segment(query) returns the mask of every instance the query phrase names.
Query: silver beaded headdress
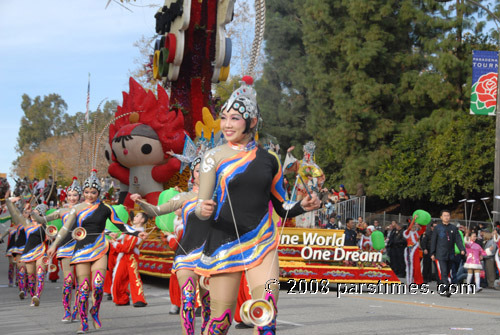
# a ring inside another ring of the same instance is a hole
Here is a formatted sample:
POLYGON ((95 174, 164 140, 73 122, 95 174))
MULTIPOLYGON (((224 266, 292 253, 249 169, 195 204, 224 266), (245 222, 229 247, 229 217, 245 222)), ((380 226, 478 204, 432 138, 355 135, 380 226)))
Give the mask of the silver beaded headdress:
POLYGON ((35 207, 35 211, 36 209, 40 214, 40 216, 45 216, 47 209, 48 211, 48 206, 46 204, 42 203, 38 205, 35 207))
POLYGON ((241 86, 232 93, 230 97, 227 101, 222 107, 222 111, 227 110, 234 109, 241 113, 244 119, 253 118, 260 118, 260 114, 258 108, 256 98, 256 92, 252 86, 253 82, 253 78, 249 76, 244 76, 241 82, 241 86))
POLYGON ((78 177, 73 177, 73 181, 71 185, 67 188, 67 191, 75 191, 79 194, 83 193, 82 192, 82 190, 77 178, 78 177))
POLYGON ((98 192, 101 192, 101 185, 99 180, 97 176, 97 170, 93 169, 92 168, 90 176, 86 179, 83 185, 83 189, 90 188, 94 188, 98 190, 98 192))

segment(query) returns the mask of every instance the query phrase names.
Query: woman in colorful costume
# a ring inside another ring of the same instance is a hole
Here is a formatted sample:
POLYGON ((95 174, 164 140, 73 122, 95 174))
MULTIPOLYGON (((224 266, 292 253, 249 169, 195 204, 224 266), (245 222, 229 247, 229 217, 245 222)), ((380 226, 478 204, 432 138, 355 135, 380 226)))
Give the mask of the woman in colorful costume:
POLYGON ((22 221, 29 219, 30 211, 27 207, 23 212, 21 219, 16 219, 13 215, 12 220, 15 224, 15 232, 13 246, 9 249, 16 267, 15 268, 15 279, 19 289, 19 296, 22 301, 27 293, 26 270, 26 266, 19 260, 24 250, 26 243, 26 235, 24 226, 22 221))
POLYGON ((244 76, 242 86, 234 92, 222 108, 220 115, 223 134, 228 143, 210 150, 204 157, 201 164, 199 199, 195 214, 202 220, 214 219, 205 223, 211 227, 196 273, 210 278, 211 318, 207 328, 207 334, 227 334, 233 318, 242 272, 245 271, 251 293, 253 299, 266 299, 274 308, 272 319, 268 325, 254 327, 254 334, 275 334, 276 326, 276 305, 279 289, 279 265, 277 251, 279 240, 276 224, 272 220, 269 203, 271 202, 277 214, 283 217, 293 217, 309 210, 319 208, 320 202, 316 195, 307 196, 299 203, 285 203, 285 193, 281 165, 276 155, 257 146, 254 137, 260 117, 256 101, 256 94, 252 87, 253 78, 244 76), (264 287, 271 279, 275 283, 264 287), (216 201, 212 200, 215 191, 216 201))
POLYGON ((83 228, 83 238, 77 239, 70 265, 76 265, 77 280, 79 284, 78 293, 78 307, 81 324, 81 329, 76 333, 80 334, 88 332, 88 319, 87 315, 88 301, 92 290, 93 307, 89 309, 93 320, 93 324, 96 329, 100 328, 99 311, 103 293, 103 287, 107 266, 107 253, 109 246, 105 236, 105 227, 107 218, 124 233, 139 234, 130 227, 124 224, 111 206, 99 201, 99 197, 101 189, 100 182, 96 175, 96 170, 92 170, 91 174, 85 181, 83 186, 84 202, 72 207, 64 224, 48 252, 50 258, 76 222, 77 228, 83 228))
MULTIPOLYGON (((40 297, 44 287, 44 282, 46 271, 46 266, 43 259, 46 254, 46 236, 44 226, 38 223, 34 220, 31 220, 26 217, 30 212, 26 207, 23 216, 14 204, 21 198, 17 197, 11 197, 5 201, 9 210, 14 220, 25 226, 26 242, 23 252, 18 262, 23 262, 26 270, 27 278, 27 287, 31 296, 31 306, 39 306, 40 301, 40 297)), ((44 215, 48 208, 45 204, 38 204, 34 210, 40 215, 44 215)), ((21 277, 25 275, 20 273, 20 299, 24 299, 26 292, 21 289, 23 285, 21 277)))
MULTIPOLYGON (((71 298, 73 285, 75 285, 74 272, 74 266, 70 265, 71 260, 76 242, 76 240, 72 239, 71 234, 67 234, 65 238, 59 243, 59 248, 57 249, 56 258, 61 261, 63 273, 62 303, 65 312, 61 322, 68 323, 76 319, 78 296, 75 296, 75 306, 72 314, 71 311, 71 298)), ((44 217, 34 215, 35 220, 40 223, 46 223, 54 220, 61 219, 64 225, 70 213, 70 209, 79 203, 82 191, 79 182, 75 176, 71 185, 66 190, 66 196, 68 207, 60 208, 49 215, 44 217)), ((70 227, 69 232, 71 233, 76 226, 76 220, 72 227, 70 227)))
MULTIPOLYGON (((195 334, 194 324, 195 318, 196 290, 197 284, 199 277, 194 271, 201 256, 207 234, 210 228, 208 224, 197 217, 194 212, 197 202, 197 198, 199 186, 199 168, 202 156, 198 156, 190 163, 192 188, 189 192, 181 193, 175 196, 169 201, 159 206, 154 206, 142 200, 139 194, 132 194, 131 199, 137 202, 150 217, 155 217, 173 212, 180 208, 182 210, 181 214, 183 227, 183 233, 175 254, 172 270, 177 276, 181 292, 181 303, 180 316, 183 335, 195 334)), ((200 294, 202 305, 202 334, 210 318, 210 303, 209 292, 200 286, 200 294)), ((175 156, 183 161, 183 157, 175 156)))
POLYGON ((8 259, 9 264, 8 275, 8 286, 13 287, 14 285, 15 273, 17 273, 16 263, 15 258, 16 257, 12 252, 15 248, 16 237, 17 229, 19 226, 15 221, 11 219, 11 225, 5 233, 7 236, 7 241, 6 256, 8 259))

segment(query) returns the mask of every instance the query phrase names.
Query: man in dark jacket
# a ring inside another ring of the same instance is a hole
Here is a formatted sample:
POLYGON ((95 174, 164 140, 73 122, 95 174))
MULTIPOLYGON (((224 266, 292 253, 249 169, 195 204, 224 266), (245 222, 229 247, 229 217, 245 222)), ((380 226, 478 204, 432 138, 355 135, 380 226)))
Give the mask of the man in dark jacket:
POLYGON ((405 277, 406 275, 404 256, 404 251, 407 245, 407 242, 403 235, 404 230, 401 223, 396 223, 391 233, 387 244, 390 249, 389 253, 390 261, 390 265, 396 276, 401 277, 405 277))
POLYGON ((422 273, 425 284, 433 280, 433 275, 432 277, 433 269, 433 263, 431 259, 431 254, 430 252, 431 248, 432 234, 435 227, 437 223, 435 222, 431 222, 426 230, 421 237, 420 245, 423 251, 422 266, 423 268, 422 273))
POLYGON ((442 222, 435 227, 432 234, 431 245, 431 259, 436 263, 438 275, 438 290, 439 294, 449 297, 451 296, 448 278, 452 265, 453 259, 455 255, 454 246, 456 244, 460 251, 461 255, 465 255, 465 247, 459 235, 458 230, 455 226, 450 224, 451 215, 449 210, 441 210, 441 218, 442 222))
POLYGON ((357 235, 356 231, 354 229, 354 222, 352 218, 348 218, 346 221, 346 228, 344 232, 345 237, 344 244, 346 246, 356 246, 357 244, 357 239, 356 235, 357 235))

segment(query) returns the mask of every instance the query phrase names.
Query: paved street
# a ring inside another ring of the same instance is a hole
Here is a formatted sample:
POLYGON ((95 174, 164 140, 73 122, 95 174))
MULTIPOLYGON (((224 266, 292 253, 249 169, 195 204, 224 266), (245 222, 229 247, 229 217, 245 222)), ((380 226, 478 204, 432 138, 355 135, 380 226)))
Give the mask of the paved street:
MULTIPOLYGON (((367 334, 498 334, 498 326, 500 319, 500 291, 484 290, 474 295, 457 295, 447 298, 434 294, 399 295, 395 294, 369 294, 366 289, 360 294, 346 294, 337 299, 338 292, 345 292, 344 287, 337 291, 333 287, 328 294, 316 293, 290 294, 284 289, 280 292, 279 305, 278 330, 279 334, 346 334, 350 333, 367 334)), ((61 279, 56 283, 47 282, 43 294, 40 307, 29 307, 29 300, 19 301, 17 288, 7 288, 7 259, 2 256, 0 260, 0 334, 73 334, 78 328, 78 323, 64 324, 60 322, 62 316, 61 295, 61 279)), ((144 280, 145 295, 149 305, 144 308, 135 308, 131 306, 116 307, 111 301, 104 300, 101 310, 102 329, 91 332, 97 334, 181 334, 178 316, 168 315, 169 304, 168 281, 146 276, 144 280)), ((229 333, 240 335, 253 334, 250 329, 240 330, 232 328, 229 333)), ((0 252, 3 256, 5 250, 5 244, 1 244, 0 252)), ((435 289, 434 283, 430 288, 435 289)))

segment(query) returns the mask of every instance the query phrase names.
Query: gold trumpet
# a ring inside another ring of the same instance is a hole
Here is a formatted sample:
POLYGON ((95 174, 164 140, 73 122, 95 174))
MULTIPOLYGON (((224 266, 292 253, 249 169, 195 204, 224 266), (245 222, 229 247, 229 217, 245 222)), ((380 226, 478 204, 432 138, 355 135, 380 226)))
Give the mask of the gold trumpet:
POLYGON ((49 237, 55 237, 57 235, 58 231, 57 227, 52 225, 48 225, 46 229, 46 235, 49 237))
POLYGON ((204 276, 201 276, 199 279, 199 283, 200 287, 208 291, 209 289, 209 278, 204 276))
POLYGON ((272 305, 269 301, 262 299, 251 299, 246 301, 241 305, 240 310, 240 314, 241 318, 244 323, 249 325, 251 324, 255 326, 260 327, 267 325, 271 322, 274 317, 275 313, 274 309, 272 305))
POLYGON ((47 256, 43 256, 42 259, 42 264, 46 266, 49 265, 50 261, 49 257, 47 256))
POLYGON ((74 229, 72 233, 72 238, 75 240, 80 241, 84 239, 87 235, 86 229, 82 227, 78 227, 74 229))

